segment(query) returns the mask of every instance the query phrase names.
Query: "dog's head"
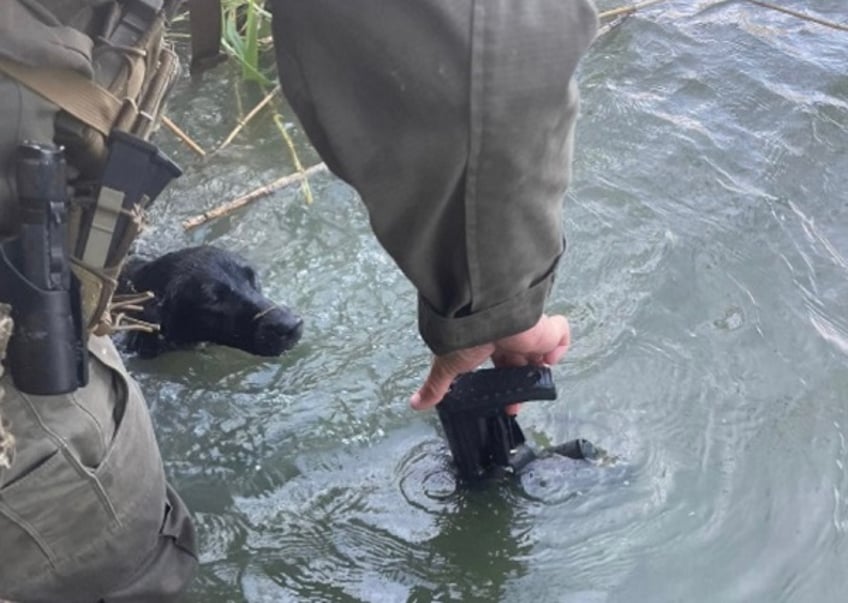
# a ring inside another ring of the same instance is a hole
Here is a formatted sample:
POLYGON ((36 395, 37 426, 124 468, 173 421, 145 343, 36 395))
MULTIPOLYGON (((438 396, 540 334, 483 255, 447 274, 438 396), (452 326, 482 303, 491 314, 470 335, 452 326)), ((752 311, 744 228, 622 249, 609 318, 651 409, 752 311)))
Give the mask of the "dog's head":
POLYGON ((151 290, 156 296, 144 311, 143 319, 160 324, 160 335, 168 343, 180 345, 208 342, 236 348, 259 356, 276 356, 291 348, 302 336, 303 320, 287 307, 276 304, 263 295, 254 270, 244 259, 233 253, 211 246, 200 246, 178 250, 151 261, 134 261, 126 267, 127 277, 135 291, 151 290))

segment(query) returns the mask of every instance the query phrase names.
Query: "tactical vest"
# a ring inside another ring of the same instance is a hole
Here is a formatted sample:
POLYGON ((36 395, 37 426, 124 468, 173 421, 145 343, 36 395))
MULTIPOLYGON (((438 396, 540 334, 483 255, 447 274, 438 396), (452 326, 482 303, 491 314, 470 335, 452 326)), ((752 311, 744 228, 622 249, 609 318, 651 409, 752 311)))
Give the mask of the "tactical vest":
MULTIPOLYGON (((180 169, 148 141, 160 119, 164 102, 179 73, 179 61, 164 36, 166 27, 183 0, 3 0, 0 4, 0 79, 19 84, 22 97, 17 107, 0 106, 7 128, 0 127, 0 164, 6 174, 5 186, 0 182, 0 237, 14 235, 20 226, 15 187, 10 168, 14 146, 23 140, 9 140, 12 132, 52 132, 52 141, 64 148, 70 199, 67 217, 67 240, 72 258, 72 269, 81 286, 82 312, 86 333, 106 334, 115 326, 109 310, 118 274, 132 242, 141 230, 145 210, 171 179, 181 174, 180 169)), ((194 69, 217 61, 220 35, 220 0, 190 0, 194 69)), ((0 103, 15 102, 16 95, 0 95, 0 103)))

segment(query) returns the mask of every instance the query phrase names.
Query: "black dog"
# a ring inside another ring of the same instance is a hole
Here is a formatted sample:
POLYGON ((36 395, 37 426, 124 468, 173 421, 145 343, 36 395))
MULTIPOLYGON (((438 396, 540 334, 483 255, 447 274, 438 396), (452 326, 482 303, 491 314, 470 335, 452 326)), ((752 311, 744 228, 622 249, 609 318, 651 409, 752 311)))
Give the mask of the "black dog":
POLYGON ((179 250, 152 260, 134 256, 129 259, 121 273, 117 294, 152 291, 156 297, 144 304, 142 312, 130 315, 135 318, 160 325, 159 333, 130 332, 123 343, 125 347, 143 357, 153 357, 166 350, 203 342, 209 342, 236 348, 258 356, 276 356, 291 348, 302 336, 303 320, 287 307, 278 305, 263 296, 253 268, 240 256, 216 247, 199 246, 179 250))

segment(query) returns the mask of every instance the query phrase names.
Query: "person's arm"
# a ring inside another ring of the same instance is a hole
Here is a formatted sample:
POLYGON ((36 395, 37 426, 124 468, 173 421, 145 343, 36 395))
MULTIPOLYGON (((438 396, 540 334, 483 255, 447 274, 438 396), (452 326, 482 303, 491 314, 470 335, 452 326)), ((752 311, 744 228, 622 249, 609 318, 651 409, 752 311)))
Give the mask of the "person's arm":
MULTIPOLYGON (((424 341, 438 357, 479 346, 493 346, 517 334, 538 328, 563 245, 561 210, 570 170, 573 127, 579 101, 573 76, 578 62, 596 33, 596 14, 589 0, 419 0, 415 2, 308 0, 273 0, 275 46, 283 89, 316 148, 334 172, 355 187, 366 204, 376 236, 419 291, 419 328, 424 341)), ((559 328, 557 342, 565 336, 559 328)))

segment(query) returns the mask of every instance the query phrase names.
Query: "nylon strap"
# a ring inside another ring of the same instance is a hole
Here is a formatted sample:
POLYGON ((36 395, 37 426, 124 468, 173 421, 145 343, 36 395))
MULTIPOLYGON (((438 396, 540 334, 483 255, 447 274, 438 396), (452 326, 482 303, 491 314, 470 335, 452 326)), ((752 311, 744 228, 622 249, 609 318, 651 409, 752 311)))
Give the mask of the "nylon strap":
POLYGON ((105 136, 108 135, 123 107, 123 102, 105 89, 79 73, 68 69, 46 68, 36 68, 6 59, 0 57, 0 71, 19 82, 37 94, 52 102, 74 117, 105 136))
POLYGON ((99 267, 106 265, 108 254, 116 224, 123 208, 124 194, 120 191, 102 185, 99 195, 94 217, 88 235, 82 261, 92 266, 99 267))

